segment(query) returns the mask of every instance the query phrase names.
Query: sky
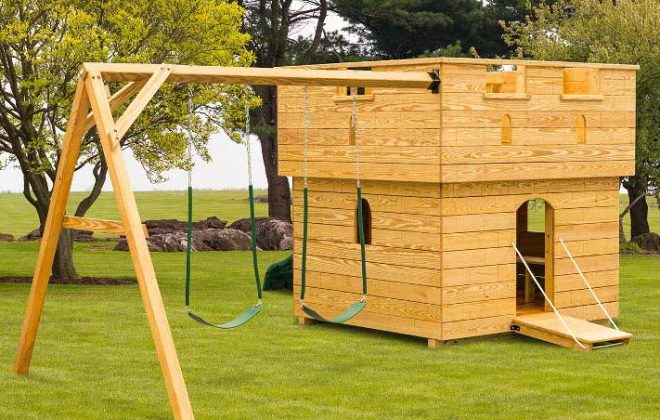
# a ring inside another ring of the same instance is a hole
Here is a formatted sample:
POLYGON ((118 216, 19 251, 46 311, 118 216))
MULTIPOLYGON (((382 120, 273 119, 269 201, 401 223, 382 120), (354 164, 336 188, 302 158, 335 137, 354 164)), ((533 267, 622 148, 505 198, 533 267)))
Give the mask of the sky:
MULTIPOLYGON (((213 159, 211 163, 205 163, 199 159, 195 159, 195 166, 193 172, 193 184, 196 189, 237 189, 246 188, 248 183, 246 152, 244 145, 237 144, 228 139, 225 133, 213 135, 209 143, 209 151, 213 159)), ((130 151, 125 151, 124 155, 132 185, 133 191, 172 190, 184 190, 187 186, 187 173, 183 171, 171 171, 166 173, 167 181, 154 184, 149 181, 143 168, 133 157, 130 151)), ((257 188, 265 188, 267 184, 259 140, 253 136, 251 141, 252 149, 253 184, 257 188)), ((10 167, 0 171, 0 192, 22 192, 23 179, 20 170, 10 167)), ((89 167, 80 170, 75 173, 72 187, 73 191, 90 191, 94 180, 89 167)), ((347 25, 341 17, 330 13, 325 23, 326 31, 340 30, 347 25)), ((291 37, 304 36, 313 33, 314 29, 313 25, 299 28, 292 33, 291 37)), ((109 176, 103 190, 112 191, 109 176)))

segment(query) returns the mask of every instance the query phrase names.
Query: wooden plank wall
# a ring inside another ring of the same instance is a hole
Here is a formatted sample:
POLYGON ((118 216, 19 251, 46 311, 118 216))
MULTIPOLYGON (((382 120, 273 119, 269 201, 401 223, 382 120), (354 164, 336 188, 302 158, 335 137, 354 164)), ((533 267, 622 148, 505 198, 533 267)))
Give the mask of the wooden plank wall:
MULTIPOLYGON (((362 196, 370 202, 373 223, 372 242, 366 249, 369 293, 367 308, 349 323, 369 328, 440 340, 442 323, 441 262, 440 184, 376 181, 364 181, 362 196)), ((309 179, 309 230, 306 302, 328 316, 333 316, 361 298, 360 253, 355 234, 355 217, 356 199, 354 182, 346 180, 309 179)), ((294 179, 294 303, 296 316, 304 316, 299 306, 302 229, 302 183, 300 179, 294 179)))
POLYGON ((525 201, 536 198, 545 199, 555 210, 555 237, 554 248, 555 295, 551 296, 562 313, 591 320, 604 318, 561 247, 558 238, 562 237, 596 292, 614 316, 618 312, 618 178, 595 178, 587 179, 444 184, 442 191, 442 300, 443 340, 508 331, 511 319, 515 314, 515 254, 511 245, 516 239, 516 210, 525 201))
MULTIPOLYGON (((358 139, 360 146, 361 174, 363 179, 397 181, 439 182, 440 130, 440 95, 423 89, 403 89, 371 88, 367 95, 359 96, 357 104, 358 114, 358 139)), ((356 174, 355 149, 350 143, 350 124, 352 101, 346 94, 346 88, 324 87, 309 87, 310 125, 308 141, 309 176, 320 178, 354 179, 356 174)), ((279 86, 278 91, 278 152, 279 174, 290 176, 302 176, 304 111, 303 86, 279 86)), ((439 67, 436 63, 423 65, 392 66, 374 67, 374 71, 430 71, 439 67)))
POLYGON ((442 128, 441 174, 442 182, 461 182, 548 179, 576 177, 596 177, 633 174, 634 170, 635 114, 635 71, 622 69, 600 69, 594 72, 598 75, 598 95, 563 95, 563 67, 525 66, 525 94, 514 95, 508 94, 486 94, 486 64, 445 64, 441 66, 442 90, 442 128), (506 114, 511 118, 511 144, 502 144, 501 125, 506 114), (578 144, 579 119, 583 114, 586 125, 586 144, 578 144))

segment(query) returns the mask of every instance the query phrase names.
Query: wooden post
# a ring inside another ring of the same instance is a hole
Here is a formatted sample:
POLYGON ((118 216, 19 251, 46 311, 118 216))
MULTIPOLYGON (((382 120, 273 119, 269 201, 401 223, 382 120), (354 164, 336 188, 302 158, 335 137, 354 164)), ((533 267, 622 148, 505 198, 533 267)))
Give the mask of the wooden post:
POLYGON ((75 167, 79 154, 82 136, 85 131, 85 124, 90 104, 84 84, 84 71, 77 85, 69 120, 69 125, 65 134, 58 168, 37 261, 24 320, 19 340, 19 344, 14 366, 14 371, 19 374, 28 374, 32 354, 56 250, 60 234, 75 167))
POLYGON ((103 80, 99 72, 93 72, 87 75, 85 83, 90 100, 101 143, 107 163, 121 219, 126 229, 126 236, 150 327, 161 366, 175 419, 194 419, 193 412, 176 352, 168 321, 142 227, 140 218, 123 157, 109 103, 105 96, 103 80))

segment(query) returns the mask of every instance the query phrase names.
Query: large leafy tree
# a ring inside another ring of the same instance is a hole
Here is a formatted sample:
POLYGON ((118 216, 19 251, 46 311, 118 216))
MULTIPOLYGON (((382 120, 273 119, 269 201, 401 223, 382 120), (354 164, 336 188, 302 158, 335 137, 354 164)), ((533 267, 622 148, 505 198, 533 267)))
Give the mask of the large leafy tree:
MULTIPOLYGON (((254 54, 256 67, 275 67, 298 64, 306 64, 338 60, 348 49, 346 42, 339 34, 326 32, 324 25, 329 9, 328 0, 307 0, 295 2, 291 0, 242 0, 238 2, 245 8, 244 27, 251 36, 249 48, 254 54), (297 35, 303 26, 310 26, 313 30, 310 36, 297 35)), ((287 178, 278 175, 277 166, 276 99, 277 89, 273 86, 254 86, 255 91, 262 101, 262 106, 253 110, 252 127, 260 139, 264 164, 268 183, 269 216, 284 220, 291 220, 291 195, 287 178)))
POLYGON ((641 67, 637 75, 636 160, 636 175, 621 180, 629 195, 631 223, 631 238, 649 232, 647 203, 645 199, 638 199, 639 195, 654 194, 657 198, 660 184, 660 86, 660 2, 653 0, 561 0, 551 6, 543 4, 534 9, 534 14, 524 22, 505 25, 505 39, 509 45, 516 48, 519 55, 547 60, 557 60, 639 64, 641 67))
MULTIPOLYGON (((23 195, 36 211, 42 228, 46 218, 62 140, 81 63, 87 61, 120 62, 176 63, 206 65, 244 66, 252 64, 252 55, 244 47, 250 37, 240 32, 243 12, 240 6, 221 0, 158 0, 129 2, 120 0, 0 0, 0 166, 13 165, 23 172, 23 195)), ((165 85, 121 143, 123 148, 130 148, 152 179, 158 179, 165 169, 188 166, 184 154, 188 139, 184 132, 192 131, 196 150, 208 160, 206 145, 212 133, 224 129, 236 140, 244 102, 252 100, 242 88, 229 86, 201 86, 165 85)), ((91 165, 95 183, 90 192, 76 207, 75 215, 83 216, 99 196, 107 174, 96 134, 93 129, 84 136, 81 155, 76 170, 91 165)), ((77 277, 71 254, 72 241, 70 232, 64 231, 60 238, 52 275, 63 278, 77 277)))
POLYGON ((333 9, 355 26, 361 38, 372 46, 373 54, 388 58, 400 58, 413 57, 439 50, 442 52, 451 51, 454 56, 457 45, 459 52, 466 54, 468 49, 473 48, 482 56, 491 56, 506 54, 507 48, 501 39, 501 31, 497 23, 498 19, 508 20, 508 14, 517 15, 521 6, 517 0, 497 0, 493 5, 488 4, 484 7, 480 1, 474 0, 392 0, 388 1, 370 0, 331 0, 333 9))

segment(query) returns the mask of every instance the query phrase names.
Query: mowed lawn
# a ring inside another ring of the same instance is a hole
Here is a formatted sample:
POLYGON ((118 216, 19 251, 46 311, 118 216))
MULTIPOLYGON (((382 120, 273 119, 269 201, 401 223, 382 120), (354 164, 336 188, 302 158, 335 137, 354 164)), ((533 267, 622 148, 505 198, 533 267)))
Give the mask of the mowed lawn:
MULTIPOLYGON (((546 418, 656 418, 659 411, 660 367, 660 257, 624 256, 621 260, 621 328, 634 334, 632 344, 585 354, 509 334, 468 340, 428 351, 425 340, 355 328, 329 325, 297 326, 293 317, 290 293, 267 291, 265 308, 257 318, 235 331, 216 331, 191 322, 183 309, 184 254, 155 254, 153 258, 194 410, 198 419, 231 418, 546 418)), ((90 418, 95 419, 158 419, 172 416, 137 286, 93 287, 54 285, 50 287, 29 377, 15 377, 11 370, 29 287, 25 284, 0 284, 0 419, 90 418)), ((227 320, 255 302, 248 252, 198 253, 194 256, 193 308, 217 321, 227 320)), ((112 241, 76 245, 75 259, 81 275, 134 278, 128 253, 112 252, 112 241)), ((214 215, 231 221, 247 213, 246 192, 199 192, 197 218, 214 215)), ((31 276, 38 249, 38 243, 1 243, 0 248, 0 275, 31 276)), ((139 193, 143 218, 185 217, 185 195, 168 193, 139 193)), ((34 227, 31 212, 17 209, 22 203, 18 194, 10 207, 7 195, 0 194, 1 231, 22 234, 34 227)), ((105 195, 90 216, 114 218, 112 197, 105 195)), ((261 269, 287 256, 282 252, 260 252, 261 269)))

